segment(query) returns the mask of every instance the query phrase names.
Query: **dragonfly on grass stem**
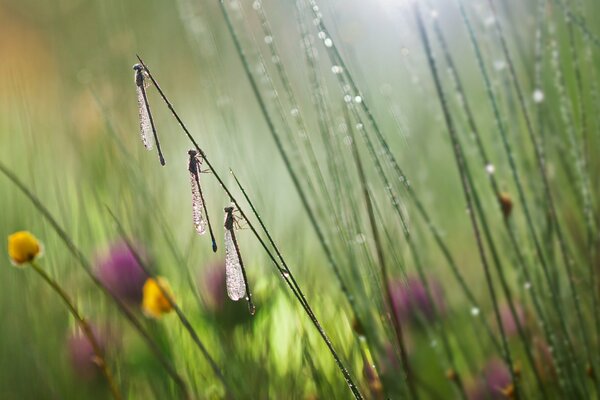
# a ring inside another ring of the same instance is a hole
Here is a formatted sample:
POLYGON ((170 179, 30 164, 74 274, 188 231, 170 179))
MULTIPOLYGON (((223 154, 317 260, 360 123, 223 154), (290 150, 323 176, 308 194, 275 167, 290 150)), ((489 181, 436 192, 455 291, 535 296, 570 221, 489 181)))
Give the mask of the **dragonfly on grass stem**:
POLYGON ((205 234, 207 224, 208 226, 212 242, 213 253, 217 251, 217 246, 208 214, 200 182, 200 173, 209 172, 209 170, 203 171, 201 168, 203 160, 202 156, 194 149, 188 151, 189 159, 188 169, 190 174, 190 179, 192 191, 192 199, 193 221, 196 231, 201 235, 205 234))
POLYGON ((242 298, 247 299, 249 311, 251 315, 255 315, 255 306, 252 300, 252 295, 249 288, 246 273, 240 253, 238 244, 236 238, 234 229, 239 229, 239 218, 234 215, 235 207, 233 206, 224 207, 225 215, 225 220, 224 224, 225 230, 226 273, 226 279, 227 293, 230 299, 236 301, 242 298))
POLYGON ((141 64, 138 63, 133 66, 135 73, 134 77, 136 86, 138 105, 138 111, 139 117, 141 138, 144 145, 147 150, 152 150, 152 143, 149 139, 150 131, 152 131, 156 145, 161 165, 164 166, 165 162, 162 152, 149 105, 147 97, 146 88, 150 85, 150 81, 147 78, 147 73, 145 69, 141 64))

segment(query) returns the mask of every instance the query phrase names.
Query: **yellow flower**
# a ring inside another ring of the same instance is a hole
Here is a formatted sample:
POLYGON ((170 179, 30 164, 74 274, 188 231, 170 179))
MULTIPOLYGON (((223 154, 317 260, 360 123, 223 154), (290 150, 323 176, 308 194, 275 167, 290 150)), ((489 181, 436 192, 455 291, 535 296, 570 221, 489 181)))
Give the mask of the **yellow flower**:
POLYGON ((154 318, 158 318, 172 310, 172 305, 162 291, 161 286, 172 300, 173 295, 167 281, 161 277, 157 277, 157 280, 150 278, 147 279, 143 287, 143 298, 142 307, 143 311, 146 315, 154 318))
POLYGON ((8 236, 8 251, 11 262, 15 265, 20 265, 32 261, 42 253, 42 246, 37 238, 27 231, 20 231, 8 236))

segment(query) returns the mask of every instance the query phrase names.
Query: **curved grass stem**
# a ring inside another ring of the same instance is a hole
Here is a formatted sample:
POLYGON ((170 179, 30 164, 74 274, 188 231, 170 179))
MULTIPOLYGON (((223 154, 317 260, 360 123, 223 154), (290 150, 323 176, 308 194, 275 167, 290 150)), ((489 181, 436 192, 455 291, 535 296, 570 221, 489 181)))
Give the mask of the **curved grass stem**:
POLYGON ((93 361, 100 369, 108 384, 111 394, 115 400, 121 400, 122 396, 115 382, 102 350, 89 324, 79 311, 69 296, 56 281, 49 276, 34 260, 29 263, 32 267, 42 278, 61 298, 81 328, 92 347, 95 357, 93 361))

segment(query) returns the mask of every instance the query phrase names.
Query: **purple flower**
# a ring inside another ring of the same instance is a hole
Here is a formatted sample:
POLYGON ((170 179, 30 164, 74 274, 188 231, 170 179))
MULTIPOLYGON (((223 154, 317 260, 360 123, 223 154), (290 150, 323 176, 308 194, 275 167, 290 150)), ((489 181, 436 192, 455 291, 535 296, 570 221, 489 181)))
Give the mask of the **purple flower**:
POLYGON ((232 329, 240 324, 251 323, 255 320, 248 312, 246 302, 242 301, 233 301, 228 298, 226 286, 226 276, 225 261, 221 258, 206 265, 199 273, 197 285, 206 310, 214 319, 215 322, 227 332, 232 332, 232 329))
MULTIPOLYGON (((76 374, 83 379, 88 380, 92 380, 98 377, 101 372, 99 366, 95 361, 96 355, 89 339, 80 329, 75 330, 67 339, 67 344, 70 362, 73 369, 76 374)), ((93 334, 100 347, 101 352, 104 353, 106 346, 106 337, 104 332, 92 326, 93 334)))
MULTIPOLYGON (((518 332, 517 323, 511 312, 509 305, 506 303, 501 305, 499 310, 501 322, 505 333, 508 336, 513 336, 519 333, 518 332)), ((526 320, 526 314, 524 308, 520 304, 513 302, 517 319, 521 327, 525 328, 526 320)))
POLYGON ((445 303, 443 297, 442 288, 438 281, 430 278, 427 281, 433 302, 428 298, 426 287, 422 280, 417 277, 408 277, 406 281, 398 280, 390 283, 393 308, 397 315, 400 321, 406 322, 410 320, 417 321, 422 317, 429 321, 433 320, 436 314, 442 316, 445 314, 445 303))
POLYGON ((510 371, 506 365, 501 360, 494 358, 487 363, 483 370, 483 379, 469 390, 468 397, 470 400, 497 399, 499 400, 509 398, 512 387, 512 381, 510 371))
POLYGON ((111 292, 123 301, 134 304, 140 304, 142 300, 142 289, 147 277, 145 273, 126 243, 122 242, 117 242, 111 246, 108 252, 103 256, 99 258, 96 267, 96 274, 98 278, 107 288, 111 292))

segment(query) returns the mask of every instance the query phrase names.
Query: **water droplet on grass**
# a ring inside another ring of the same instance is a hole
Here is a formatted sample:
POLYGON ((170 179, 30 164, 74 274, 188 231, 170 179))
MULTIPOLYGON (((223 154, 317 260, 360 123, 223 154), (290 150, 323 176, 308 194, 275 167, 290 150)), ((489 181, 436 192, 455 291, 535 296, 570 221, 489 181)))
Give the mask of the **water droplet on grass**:
POLYGON ((506 67, 506 62, 503 60, 495 60, 493 66, 494 64, 494 69, 497 71, 501 71, 505 69, 506 67))
POLYGON ((358 104, 362 103, 362 97, 360 96, 355 96, 354 101, 356 101, 354 102, 358 104))
POLYGON ((331 39, 330 38, 326 38, 324 41, 324 45, 327 47, 332 47, 333 45, 333 43, 331 39))
POLYGON ((486 172, 491 175, 495 173, 495 166, 493 164, 489 163, 485 166, 485 168, 486 172))
POLYGON ((272 36, 268 35, 264 37, 264 40, 266 44, 270 44, 274 41, 273 40, 272 36))
POLYGON ((471 315, 475 317, 477 317, 480 313, 480 309, 477 307, 472 307, 470 311, 471 315))
POLYGON ((535 89, 533 93, 533 98, 534 102, 539 104, 540 103, 543 101, 544 101, 544 95, 543 91, 539 89, 535 89))
POLYGON ((360 233, 355 236, 355 241, 357 244, 361 244, 365 243, 366 239, 365 235, 362 233, 360 233))

